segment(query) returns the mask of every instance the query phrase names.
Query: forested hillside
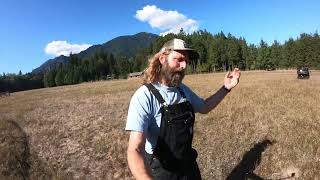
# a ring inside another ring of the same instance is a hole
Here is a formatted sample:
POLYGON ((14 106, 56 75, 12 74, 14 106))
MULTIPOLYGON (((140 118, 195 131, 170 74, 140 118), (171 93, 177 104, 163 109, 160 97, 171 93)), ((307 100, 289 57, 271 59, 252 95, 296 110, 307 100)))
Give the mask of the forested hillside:
POLYGON ((182 29, 179 34, 169 34, 164 37, 160 36, 154 40, 144 43, 151 43, 143 48, 136 48, 143 46, 144 41, 134 40, 129 40, 140 45, 129 45, 117 51, 123 43, 129 42, 128 37, 123 38, 112 46, 108 43, 103 46, 113 51, 96 50, 96 51, 89 50, 78 54, 71 54, 66 63, 55 64, 55 68, 49 68, 41 73, 24 75, 9 74, 0 76, 0 91, 16 91, 26 89, 74 84, 84 82, 120 78, 126 78, 128 73, 140 71, 144 70, 151 55, 157 52, 165 42, 175 37, 183 39, 193 48, 199 52, 200 57, 197 61, 191 62, 188 68, 188 73, 194 73, 224 71, 234 67, 238 67, 242 70, 263 70, 286 69, 295 69, 301 66, 307 66, 313 69, 320 69, 320 38, 318 33, 310 34, 303 33, 296 39, 290 38, 282 44, 275 40, 272 44, 268 44, 262 39, 258 45, 247 43, 245 37, 236 37, 230 34, 226 35, 222 32, 215 34, 202 30, 186 35, 182 29), (27 85, 29 80, 32 85, 27 85), (21 84, 23 78, 23 86, 21 84))

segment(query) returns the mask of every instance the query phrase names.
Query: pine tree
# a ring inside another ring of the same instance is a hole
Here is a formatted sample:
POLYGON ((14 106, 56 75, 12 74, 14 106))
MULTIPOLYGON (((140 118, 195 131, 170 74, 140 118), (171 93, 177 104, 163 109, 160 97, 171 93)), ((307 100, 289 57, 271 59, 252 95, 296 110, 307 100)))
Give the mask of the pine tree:
POLYGON ((65 72, 61 69, 60 68, 57 72, 57 73, 55 77, 55 82, 56 86, 60 86, 64 85, 64 82, 65 72))
POLYGON ((295 41, 291 38, 289 38, 289 40, 285 42, 283 49, 283 60, 280 66, 287 68, 293 67, 297 66, 295 64, 296 55, 296 53, 297 47, 296 49, 295 41))
POLYGON ((44 76, 43 81, 45 87, 52 87, 56 86, 55 81, 56 70, 55 72, 54 70, 52 71, 47 72, 44 76))
POLYGON ((279 68, 280 64, 280 63, 282 60, 282 50, 281 46, 279 42, 275 40, 270 48, 271 67, 269 68, 279 68))
POLYGON ((257 63, 257 67, 260 69, 265 69, 270 66, 271 61, 270 60, 270 51, 268 47, 268 45, 265 41, 261 40, 260 42, 260 46, 258 50, 257 63))

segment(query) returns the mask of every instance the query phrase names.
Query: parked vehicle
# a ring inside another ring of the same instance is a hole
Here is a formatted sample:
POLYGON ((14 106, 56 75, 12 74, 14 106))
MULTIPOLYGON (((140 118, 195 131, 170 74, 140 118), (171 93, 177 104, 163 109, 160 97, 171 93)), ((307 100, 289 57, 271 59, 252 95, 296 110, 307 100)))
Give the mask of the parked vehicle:
POLYGON ((310 75, 308 67, 301 67, 297 69, 297 78, 300 79, 309 79, 310 75))

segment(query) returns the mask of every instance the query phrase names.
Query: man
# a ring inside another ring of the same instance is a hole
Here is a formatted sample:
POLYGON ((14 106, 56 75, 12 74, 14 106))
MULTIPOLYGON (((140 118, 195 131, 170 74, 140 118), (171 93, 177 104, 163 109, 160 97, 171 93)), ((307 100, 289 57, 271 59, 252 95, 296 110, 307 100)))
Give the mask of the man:
POLYGON ((213 95, 205 100, 199 97, 190 89, 181 82, 189 60, 196 60, 199 56, 195 50, 186 47, 185 41, 178 39, 174 39, 164 44, 161 50, 150 60, 149 65, 145 72, 144 79, 144 85, 139 88, 132 97, 129 107, 126 128, 130 133, 127 154, 129 167, 133 175, 137 179, 161 179, 165 180, 174 179, 201 179, 200 172, 196 161, 197 153, 192 147, 193 130, 195 117, 194 114, 197 112, 205 114, 211 111, 225 96, 228 92, 238 84, 240 76, 240 71, 236 68, 231 72, 227 73, 224 80, 224 85, 213 95))

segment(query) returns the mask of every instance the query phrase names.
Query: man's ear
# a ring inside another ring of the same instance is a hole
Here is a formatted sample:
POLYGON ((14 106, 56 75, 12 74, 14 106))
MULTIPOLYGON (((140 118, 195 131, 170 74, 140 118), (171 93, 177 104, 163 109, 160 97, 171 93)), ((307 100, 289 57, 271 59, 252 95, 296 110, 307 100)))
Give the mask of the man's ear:
POLYGON ((164 63, 166 59, 166 55, 165 54, 161 54, 159 58, 160 63, 163 64, 164 64, 164 63))

